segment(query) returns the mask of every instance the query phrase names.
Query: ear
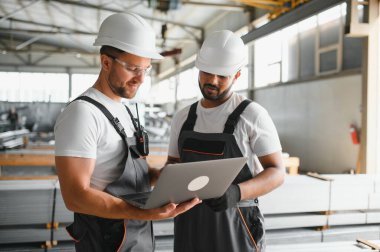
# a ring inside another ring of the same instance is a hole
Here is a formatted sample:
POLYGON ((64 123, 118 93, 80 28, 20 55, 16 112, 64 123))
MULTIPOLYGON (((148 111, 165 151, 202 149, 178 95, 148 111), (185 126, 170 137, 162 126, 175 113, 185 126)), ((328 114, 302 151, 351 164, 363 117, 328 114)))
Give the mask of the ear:
POLYGON ((234 79, 235 80, 237 80, 241 75, 241 70, 240 70, 235 74, 234 79))
POLYGON ((112 59, 104 54, 102 54, 101 53, 100 58, 102 69, 104 69, 105 71, 109 71, 111 67, 111 63, 112 59))

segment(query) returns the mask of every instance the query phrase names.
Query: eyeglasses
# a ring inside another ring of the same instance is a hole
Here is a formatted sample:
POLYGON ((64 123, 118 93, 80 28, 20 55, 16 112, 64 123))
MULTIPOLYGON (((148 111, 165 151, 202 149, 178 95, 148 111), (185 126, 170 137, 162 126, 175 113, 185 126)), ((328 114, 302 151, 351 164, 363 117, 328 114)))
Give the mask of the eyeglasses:
POLYGON ((125 62, 120 60, 117 58, 111 55, 105 54, 109 57, 124 67, 125 70, 131 73, 135 76, 145 75, 143 76, 145 76, 149 74, 152 68, 152 66, 146 67, 148 68, 144 68, 137 66, 131 65, 125 62))

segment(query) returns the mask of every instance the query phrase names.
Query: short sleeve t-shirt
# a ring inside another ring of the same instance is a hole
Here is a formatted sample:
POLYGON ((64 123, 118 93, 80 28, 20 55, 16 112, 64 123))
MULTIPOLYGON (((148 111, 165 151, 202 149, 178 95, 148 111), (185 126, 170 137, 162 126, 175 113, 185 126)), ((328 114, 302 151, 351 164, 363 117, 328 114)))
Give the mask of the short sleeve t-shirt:
MULTIPOLYGON (((107 118, 97 107, 86 101, 78 100, 69 104, 59 116, 57 119, 54 130, 55 136, 55 155, 96 159, 95 168, 91 178, 91 187, 102 190, 110 183, 117 179, 123 171, 126 148, 124 143, 120 135, 116 131, 107 118)), ((133 136, 134 130, 131 119, 123 103, 114 101, 96 89, 90 88, 81 95, 89 96, 102 104, 110 111, 113 116, 118 118, 123 126, 128 137, 133 136)))
MULTIPOLYGON (((254 175, 262 171, 262 167, 256 158, 281 151, 281 146, 277 131, 273 122, 266 110, 262 106, 252 101, 246 108, 241 115, 235 130, 233 134, 241 151, 244 156, 248 157, 248 165, 254 175)), ((247 98, 234 92, 231 97, 224 103, 219 106, 212 108, 204 108, 199 101, 196 112, 198 116, 194 127, 194 131, 202 133, 222 133, 224 129, 224 125, 228 117, 242 101, 247 98)), ((178 143, 178 139, 181 128, 187 117, 189 112, 190 106, 188 106, 176 113, 173 119, 171 126, 168 156, 179 158, 178 143)))

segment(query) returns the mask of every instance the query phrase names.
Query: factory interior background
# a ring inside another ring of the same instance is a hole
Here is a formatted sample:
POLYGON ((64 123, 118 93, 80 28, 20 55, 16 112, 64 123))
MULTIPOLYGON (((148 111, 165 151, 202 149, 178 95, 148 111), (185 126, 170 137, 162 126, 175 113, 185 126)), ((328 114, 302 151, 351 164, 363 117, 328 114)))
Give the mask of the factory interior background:
MULTIPOLYGON (((68 103, 94 84, 100 71, 99 48, 92 45, 102 21, 112 13, 131 11, 139 14, 153 26, 157 35, 157 46, 165 58, 160 61, 152 61, 153 68, 134 99, 122 101, 131 108, 137 104, 141 121, 148 133, 151 149, 148 161, 152 166, 162 167, 166 161, 171 119, 178 110, 202 98, 198 83, 198 70, 194 65, 195 56, 207 34, 213 31, 228 29, 241 36, 247 47, 248 63, 243 67, 241 76, 233 87, 234 91, 251 99, 266 108, 274 123, 280 137, 287 173, 284 185, 259 200, 266 222, 267 251, 367 251, 380 246, 380 23, 380 2, 376 0, 214 0, 210 1, 162 0, 84 0, 2 0, 0 4, 0 251, 74 251, 74 243, 65 231, 65 226, 73 221, 73 214, 66 209, 61 197, 54 164, 54 124, 59 114, 68 103), (12 112, 17 114, 16 120, 11 120, 12 112)), ((156 251, 173 251, 173 221, 169 220, 155 222, 156 251)))

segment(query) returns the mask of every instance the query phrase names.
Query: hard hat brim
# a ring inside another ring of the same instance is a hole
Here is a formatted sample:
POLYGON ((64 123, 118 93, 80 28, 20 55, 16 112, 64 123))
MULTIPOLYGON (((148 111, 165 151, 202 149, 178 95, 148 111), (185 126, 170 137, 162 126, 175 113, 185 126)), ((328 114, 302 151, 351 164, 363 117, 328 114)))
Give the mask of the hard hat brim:
POLYGON ((155 59, 159 60, 165 58, 157 52, 155 51, 143 49, 137 47, 114 39, 112 38, 102 37, 98 37, 95 41, 93 45, 96 46, 101 46, 105 45, 114 47, 121 50, 131 54, 146 58, 155 59))

